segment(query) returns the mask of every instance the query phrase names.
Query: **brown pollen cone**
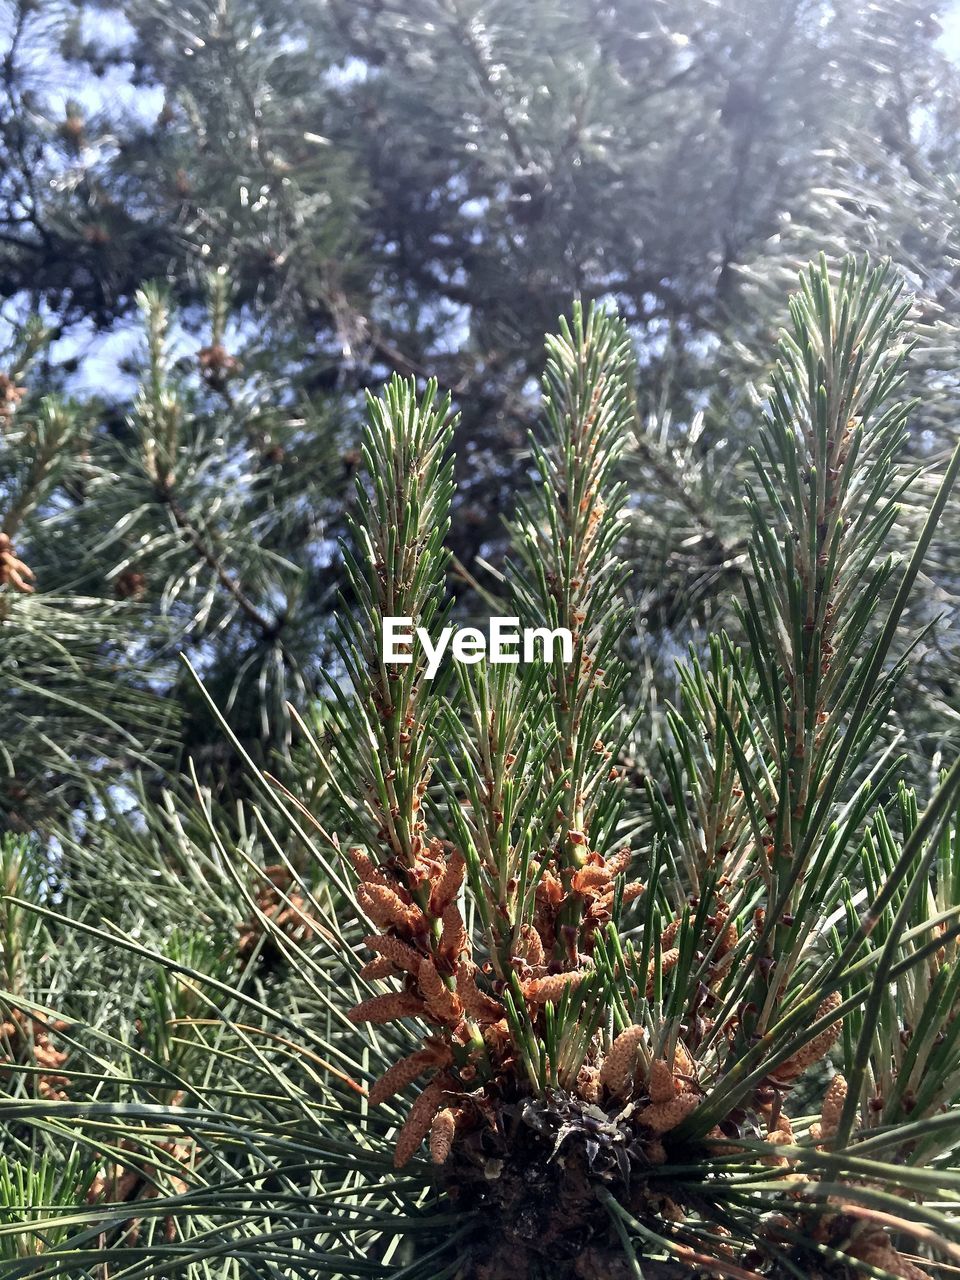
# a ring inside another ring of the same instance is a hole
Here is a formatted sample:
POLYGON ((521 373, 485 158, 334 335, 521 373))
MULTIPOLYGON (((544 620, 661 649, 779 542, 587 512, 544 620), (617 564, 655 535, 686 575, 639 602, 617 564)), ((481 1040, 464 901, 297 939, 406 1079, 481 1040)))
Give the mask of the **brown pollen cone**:
POLYGON ((34 592, 34 587, 30 584, 36 579, 33 571, 17 556, 10 537, 5 532, 0 532, 0 587, 9 585, 21 593, 28 594, 34 592))

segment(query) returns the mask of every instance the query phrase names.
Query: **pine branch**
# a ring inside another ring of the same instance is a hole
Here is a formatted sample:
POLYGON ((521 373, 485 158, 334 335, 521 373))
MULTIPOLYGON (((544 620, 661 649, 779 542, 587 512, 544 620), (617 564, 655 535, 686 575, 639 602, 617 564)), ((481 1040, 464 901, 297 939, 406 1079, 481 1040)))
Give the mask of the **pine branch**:
MULTIPOLYGON (((81 1066, 116 1043, 100 1026, 70 1040, 64 1102, 21 1093, 0 1112, 68 1146, 84 1141, 103 1150, 96 1196, 42 1264, 85 1268, 126 1255, 145 1277, 182 1262, 301 1265, 304 1239, 317 1275, 492 1279, 669 1274, 675 1266, 743 1275, 917 1275, 916 1250, 951 1258, 958 1250, 956 1135, 960 915, 957 822, 960 763, 947 770, 924 811, 896 778, 899 763, 884 720, 908 655, 894 653, 903 608, 960 464, 958 451, 906 568, 883 559, 905 484, 896 463, 907 410, 898 400, 907 316, 886 270, 845 264, 833 282, 823 264, 805 275, 768 400, 759 488, 747 495, 752 525, 743 648, 721 635, 682 668, 648 852, 647 884, 628 883, 621 782, 596 746, 624 735, 619 638, 619 491, 613 476, 628 410, 628 348, 620 324, 594 307, 549 341, 544 430, 532 449, 540 479, 518 522, 517 613, 572 630, 571 662, 468 663, 431 681, 422 649, 384 654, 384 621, 405 616, 434 633, 450 617, 444 544, 452 500, 449 403, 396 378, 370 406, 347 563, 339 667, 310 741, 322 778, 302 799, 249 766, 262 806, 230 830, 208 796, 196 826, 153 818, 157 884, 172 886, 154 936, 11 894, 8 910, 160 972, 138 981, 137 1069, 124 1063, 120 1100, 101 1098, 103 1075, 81 1066), (240 924, 240 944, 224 948, 210 921, 173 922, 198 869, 240 924), (261 968, 269 948, 282 980, 261 968)), ((141 860, 121 823, 110 859, 117 872, 141 860)), ((44 1073, 18 1060, 24 1082, 44 1073)))

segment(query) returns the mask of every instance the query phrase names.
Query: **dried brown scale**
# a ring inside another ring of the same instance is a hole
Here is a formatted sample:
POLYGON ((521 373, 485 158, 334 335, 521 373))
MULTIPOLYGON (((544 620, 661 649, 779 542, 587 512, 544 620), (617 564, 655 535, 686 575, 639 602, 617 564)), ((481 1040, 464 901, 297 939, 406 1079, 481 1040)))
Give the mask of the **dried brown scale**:
MULTIPOLYGON (((736 945, 739 939, 737 928, 735 924, 726 924, 726 908, 719 908, 717 914, 717 919, 714 927, 715 933, 720 935, 720 940, 714 952, 715 958, 720 959, 727 955, 736 945)), ((661 934, 661 947, 664 952, 671 950, 678 934, 682 923, 682 918, 675 918, 664 927, 661 934)))
MULTIPOLYGON (((431 852, 420 850, 414 857, 412 866, 407 870, 406 883, 411 890, 419 895, 424 893, 429 900, 435 888, 443 878, 444 864, 440 859, 432 856, 431 852)), ((439 915, 440 911, 435 911, 431 905, 428 912, 432 915, 439 915)))
POLYGON ((668 1196, 663 1196, 656 1204, 656 1209, 660 1217, 667 1221, 676 1223, 684 1221, 686 1216, 680 1206, 668 1196))
POLYGON ((613 880, 613 874, 607 864, 602 862, 595 864, 589 863, 575 872, 571 882, 572 889, 577 893, 584 895, 606 890, 613 880))
POLYGON ((611 893, 590 903, 585 912, 581 926, 581 945, 588 950, 593 943, 597 930, 601 928, 612 918, 613 908, 613 894, 611 893))
POLYGON ((513 1046, 509 1025, 505 1017, 498 1020, 488 1022, 483 1029, 483 1039, 489 1051, 494 1058, 500 1058, 506 1050, 513 1046))
POLYGON ((595 893, 607 891, 612 885, 614 880, 624 872, 630 864, 631 852, 627 849, 623 849, 605 861, 599 854, 590 854, 587 861, 573 876, 571 883, 572 890, 576 893, 595 893))
MULTIPOLYGON (((111 1199, 126 1200, 131 1198, 130 1192, 141 1182, 145 1184, 140 1191, 137 1198, 150 1198, 161 1194, 160 1189, 153 1185, 159 1178, 158 1167, 152 1162, 138 1168, 112 1162, 109 1172, 98 1174, 91 1185, 87 1201, 92 1203, 103 1197, 108 1183, 124 1188, 127 1194, 122 1190, 112 1195, 111 1199)), ((155 1148, 185 1166, 192 1160, 194 1152, 191 1144, 172 1140, 156 1144, 155 1148)), ((184 1194, 189 1188, 188 1183, 181 1178, 174 1176, 169 1178, 171 1188, 178 1194, 184 1194)), ((136 1150, 128 1140, 121 1139, 119 1146, 136 1150)))
POLYGON ((307 903, 305 897, 297 891, 291 891, 286 898, 276 905, 276 909, 272 914, 272 918, 277 927, 301 944, 311 941, 317 930, 317 923, 306 911, 307 903))
POLYGON ((904 1269, 904 1275, 903 1280, 934 1280, 929 1272, 920 1267, 907 1258, 902 1255, 898 1254, 899 1262, 904 1269))
POLYGON ((632 1025, 621 1032, 613 1042, 600 1070, 600 1083, 613 1094, 617 1095, 626 1093, 633 1082, 638 1063, 638 1052, 645 1035, 644 1027, 637 1025, 632 1025))
MULTIPOLYGON (((559 907, 566 899, 566 891, 560 878, 548 867, 541 876, 538 882, 535 896, 538 901, 548 907, 555 908, 559 907)), ((531 874, 536 870, 535 866, 531 865, 531 874)))
POLYGON ((556 927, 557 917, 568 897, 561 881, 550 870, 546 870, 540 878, 535 893, 535 913, 533 922, 547 954, 551 953, 556 942, 556 927))

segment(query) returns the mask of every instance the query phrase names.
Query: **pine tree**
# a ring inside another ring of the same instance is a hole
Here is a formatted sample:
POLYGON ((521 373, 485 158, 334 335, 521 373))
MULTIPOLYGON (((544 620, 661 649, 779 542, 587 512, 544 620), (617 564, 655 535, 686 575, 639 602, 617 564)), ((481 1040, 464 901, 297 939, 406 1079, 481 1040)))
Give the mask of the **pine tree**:
POLYGON ((0 830, 36 831, 56 812, 68 811, 84 801, 94 783, 125 775, 157 758, 167 735, 167 713, 152 693, 146 671, 123 654, 134 643, 130 630, 136 619, 114 602, 76 588, 77 562, 71 563, 72 591, 43 591, 48 564, 33 541, 44 518, 52 532, 40 540, 47 555, 68 557, 69 532, 55 527, 64 520, 67 495, 86 483, 85 449, 90 427, 82 406, 57 396, 30 394, 30 366, 38 359, 50 337, 39 325, 29 323, 2 362, 6 371, 0 375, 0 676, 4 689, 2 740, 0 744, 0 830), (38 558, 21 548, 34 545, 38 558))
POLYGON ((383 618, 407 615, 433 632, 448 620, 445 540, 454 509, 451 402, 398 377, 370 402, 346 560, 349 581, 329 698, 299 724, 305 782, 298 794, 245 757, 254 799, 241 817, 198 786, 193 803, 140 799, 139 814, 109 813, 72 852, 93 893, 58 904, 27 840, 6 849, 7 1093, 0 1107, 11 1140, 4 1177, 6 1275, 441 1277, 900 1276, 947 1275, 957 1248, 957 829, 960 763, 945 768, 925 801, 906 782, 890 709, 915 651, 900 625, 960 469, 957 450, 905 557, 890 552, 904 500, 919 478, 905 456, 911 311, 891 268, 846 259, 832 278, 824 260, 802 273, 764 402, 747 508, 750 573, 739 599, 739 639, 720 631, 683 661, 656 782, 641 790, 620 763, 635 717, 625 665, 625 491, 617 479, 631 410, 633 359, 626 327, 600 307, 577 308, 548 343, 541 423, 530 445, 538 479, 517 509, 506 590, 517 618, 570 629, 572 653, 526 664, 449 664, 431 680, 421 648, 396 665, 379 656, 383 618), (108 1001, 87 975, 113 968, 108 1001))
POLYGON ((327 465, 334 429, 313 406, 288 404, 260 367, 252 341, 244 342, 242 363, 229 347, 237 340, 227 276, 217 271, 208 278, 205 328, 191 353, 164 289, 147 285, 138 296, 142 337, 135 359, 138 383, 127 406, 69 399, 43 391, 43 333, 29 322, 16 336, 4 373, 7 396, 0 456, 4 649, 0 661, 9 700, 0 800, 10 820, 27 831, 96 805, 91 793, 113 783, 131 787, 138 771, 158 787, 182 758, 176 739, 190 743, 194 764, 210 784, 228 790, 240 780, 233 757, 197 696, 178 655, 193 656, 237 732, 262 762, 285 756, 290 740, 287 702, 305 704, 329 649, 325 636, 333 584, 327 522, 337 529, 338 497, 353 464, 327 465))

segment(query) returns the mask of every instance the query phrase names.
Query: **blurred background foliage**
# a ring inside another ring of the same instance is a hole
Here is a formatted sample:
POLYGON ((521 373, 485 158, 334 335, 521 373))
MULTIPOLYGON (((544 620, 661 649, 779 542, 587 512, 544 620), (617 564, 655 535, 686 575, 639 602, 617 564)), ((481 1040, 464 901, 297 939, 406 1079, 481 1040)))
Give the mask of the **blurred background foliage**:
MULTIPOLYGON (((15 551, 37 576, 35 596, 5 594, 4 687, 16 692, 4 725, 0 809, 24 829, 81 797, 69 775, 123 776, 145 759, 185 768, 184 742, 214 793, 243 792, 235 761, 176 659, 189 654, 244 745, 278 770, 290 747, 287 700, 302 708, 316 695, 341 573, 336 543, 357 460, 361 389, 394 371, 437 376, 461 408, 453 546, 461 605, 487 613, 502 553, 505 497, 531 477, 525 444, 543 335, 574 294, 611 299, 629 323, 639 361, 639 408, 624 467, 630 490, 637 693, 651 708, 634 755, 646 770, 678 654, 720 616, 746 560, 740 478, 759 420, 750 386, 765 375, 796 266, 820 249, 890 255, 907 276, 919 322, 910 449, 924 465, 942 459, 953 431, 958 359, 960 82, 949 52, 956 19, 949 5, 906 0, 620 1, 344 0, 126 0, 122 4, 5 0, 0 5, 0 283, 3 386, 0 509, 15 551)), ((944 630, 919 650, 908 705, 925 752, 955 727, 954 656, 944 630)), ((922 611, 952 611, 956 586, 949 539, 928 580, 922 611)))

